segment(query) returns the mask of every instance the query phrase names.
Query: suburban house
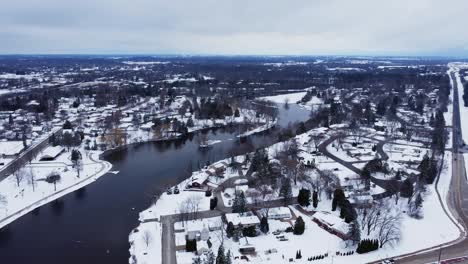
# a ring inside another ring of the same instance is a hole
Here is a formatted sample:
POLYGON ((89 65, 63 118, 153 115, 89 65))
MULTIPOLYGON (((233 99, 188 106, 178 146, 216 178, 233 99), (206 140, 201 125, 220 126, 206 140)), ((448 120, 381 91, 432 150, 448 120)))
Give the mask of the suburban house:
POLYGON ((253 226, 258 227, 260 226, 260 221, 258 217, 254 214, 251 212, 247 212, 242 214, 238 213, 231 213, 224 215, 224 219, 226 223, 232 222, 236 228, 242 227, 243 228, 249 227, 253 226))
POLYGON ((0 141, 0 157, 5 158, 13 158, 17 157, 24 148, 24 144, 23 141, 0 141))
POLYGON ((244 244, 246 245, 241 245, 239 248, 239 252, 242 254, 254 254, 256 251, 255 246, 250 244, 244 244))
POLYGON ((216 163, 212 165, 205 171, 209 174, 209 175, 219 177, 223 177, 224 173, 224 172, 226 169, 226 165, 222 163, 216 163))
POLYGON ((48 146, 42 153, 40 159, 42 161, 51 161, 56 159, 59 155, 65 151, 65 150, 63 147, 59 146, 48 146))
POLYGON ((349 199, 350 203, 357 208, 368 208, 372 207, 373 199, 372 195, 371 195, 368 193, 358 193, 352 192, 354 193, 350 194, 349 199))
POLYGON ((192 175, 188 180, 186 186, 187 189, 196 188, 201 188, 207 180, 209 175, 206 173, 202 171, 203 172, 193 173, 192 175))
POLYGON ((291 219, 292 217, 292 215, 290 209, 287 207, 274 207, 276 208, 271 208, 267 210, 263 209, 261 212, 261 213, 263 216, 267 216, 268 219, 273 219, 277 220, 286 219, 291 219))
POLYGON ((349 237, 349 232, 350 226, 340 218, 339 217, 327 212, 316 212, 313 216, 312 220, 316 223, 322 228, 330 233, 339 237, 344 240, 347 240, 349 237))

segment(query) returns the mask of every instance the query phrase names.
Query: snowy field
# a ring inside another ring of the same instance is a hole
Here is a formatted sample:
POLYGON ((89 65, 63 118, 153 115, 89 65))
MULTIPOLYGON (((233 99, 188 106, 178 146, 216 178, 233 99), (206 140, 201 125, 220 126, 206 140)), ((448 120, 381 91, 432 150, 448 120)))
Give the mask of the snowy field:
MULTIPOLYGON (((296 92, 298 93, 292 93, 279 95, 263 97, 258 98, 261 100, 265 100, 273 102, 279 104, 283 104, 287 102, 290 104, 295 104, 301 100, 306 94, 306 92, 296 92)), ((314 95, 309 102, 298 104, 300 106, 304 107, 309 110, 317 107, 323 104, 323 103, 322 99, 318 98, 314 95)))
POLYGON ((270 101, 276 103, 283 104, 287 101, 289 103, 295 103, 299 101, 305 96, 306 92, 300 92, 296 93, 292 93, 279 95, 263 97, 262 97, 258 99, 270 101))

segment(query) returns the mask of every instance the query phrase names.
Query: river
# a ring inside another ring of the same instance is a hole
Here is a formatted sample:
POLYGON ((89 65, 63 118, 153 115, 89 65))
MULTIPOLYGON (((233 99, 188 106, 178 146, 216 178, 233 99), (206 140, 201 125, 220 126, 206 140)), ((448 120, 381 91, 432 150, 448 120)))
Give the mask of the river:
MULTIPOLYGON (((207 132, 209 139, 223 139, 222 143, 216 144, 207 151, 201 152, 198 147, 197 135, 185 140, 166 142, 137 144, 108 155, 105 158, 113 164, 112 170, 119 171, 118 174, 107 174, 95 182, 76 192, 69 194, 18 219, 0 232, 0 255, 1 263, 10 264, 105 264, 127 264, 129 256, 128 234, 138 225, 138 213, 149 206, 153 198, 150 196, 157 190, 161 190, 187 176, 189 168, 197 170, 199 165, 229 157, 233 145, 240 152, 251 150, 252 145, 269 145, 277 139, 269 133, 251 136, 246 142, 242 143, 234 136, 235 132, 230 129, 218 129, 207 132)), ((284 127, 291 122, 307 120, 309 111, 295 105, 290 105, 289 110, 279 107, 279 126, 284 127)))

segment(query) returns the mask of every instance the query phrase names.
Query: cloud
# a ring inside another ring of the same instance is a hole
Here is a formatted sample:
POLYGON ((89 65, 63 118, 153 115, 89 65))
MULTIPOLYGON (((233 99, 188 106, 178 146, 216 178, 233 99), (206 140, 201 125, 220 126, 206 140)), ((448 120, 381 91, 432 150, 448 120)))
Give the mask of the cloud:
POLYGON ((292 1, 276 0, 201 0, 197 1, 127 0, 90 0, 74 1, 52 0, 24 0, 3 2, 0 14, 0 53, 150 53, 241 54, 419 54, 445 55, 447 50, 452 54, 467 55, 468 35, 465 29, 464 13, 468 8, 468 1, 454 0, 449 5, 446 1, 432 0, 399 0, 387 1, 365 0, 296 0, 292 1))

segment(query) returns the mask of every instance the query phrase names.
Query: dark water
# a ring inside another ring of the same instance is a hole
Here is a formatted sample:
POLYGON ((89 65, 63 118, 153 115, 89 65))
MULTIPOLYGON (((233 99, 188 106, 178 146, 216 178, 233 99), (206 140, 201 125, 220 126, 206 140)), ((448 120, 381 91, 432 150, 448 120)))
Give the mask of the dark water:
MULTIPOLYGON (((45 264, 128 263, 129 254, 128 235, 131 230, 138 225, 138 213, 148 207, 152 200, 152 194, 187 176, 190 169, 197 170, 199 165, 229 157, 233 150, 237 153, 244 153, 251 150, 255 146, 272 144, 275 139, 274 132, 250 137, 246 142, 242 143, 237 139, 229 140, 237 132, 232 129, 219 129, 208 132, 209 139, 225 139, 222 143, 214 145, 209 151, 199 152, 197 135, 185 140, 157 143, 149 143, 134 145, 106 157, 113 165, 112 170, 119 170, 118 174, 107 174, 94 183, 80 190, 65 196, 60 199, 22 217, 0 232, 0 264, 45 264)), ((280 125, 284 126, 291 122, 305 120, 308 116, 308 112, 292 104, 288 111, 280 107, 280 125)))

